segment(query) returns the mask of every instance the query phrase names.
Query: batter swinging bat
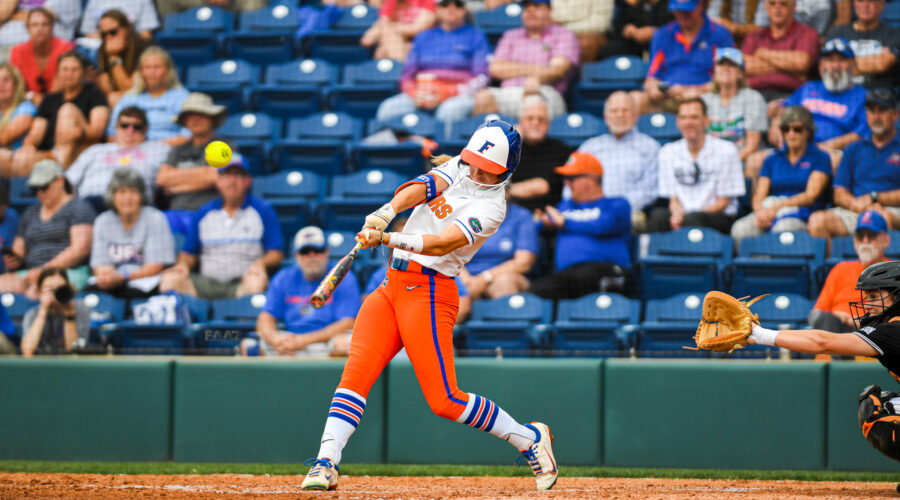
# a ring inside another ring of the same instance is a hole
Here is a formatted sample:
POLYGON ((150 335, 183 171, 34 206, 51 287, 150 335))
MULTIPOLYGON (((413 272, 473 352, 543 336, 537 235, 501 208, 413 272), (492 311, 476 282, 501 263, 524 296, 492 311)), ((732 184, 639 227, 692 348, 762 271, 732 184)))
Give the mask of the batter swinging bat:
POLYGON ((323 279, 310 298, 310 302, 313 307, 317 309, 323 307, 334 291, 349 271, 353 261, 361 248, 361 244, 357 243, 351 251, 338 261, 323 279))

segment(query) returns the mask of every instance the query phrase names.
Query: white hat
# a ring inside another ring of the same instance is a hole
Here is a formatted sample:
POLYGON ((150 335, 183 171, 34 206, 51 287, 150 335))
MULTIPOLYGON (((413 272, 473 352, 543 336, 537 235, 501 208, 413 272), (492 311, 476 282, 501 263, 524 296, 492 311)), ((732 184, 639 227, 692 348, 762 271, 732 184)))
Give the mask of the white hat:
POLYGON ((306 248, 313 248, 320 251, 326 249, 326 242, 324 232, 319 228, 315 226, 306 226, 297 232, 294 239, 294 249, 296 253, 306 248))
POLYGON ((460 156, 462 160, 478 168, 494 174, 500 175, 512 170, 518 162, 518 150, 513 143, 512 156, 510 150, 511 142, 520 141, 518 135, 513 128, 504 122, 497 121, 488 123, 475 131, 460 156), (503 123, 506 127, 498 126, 494 123, 503 123))

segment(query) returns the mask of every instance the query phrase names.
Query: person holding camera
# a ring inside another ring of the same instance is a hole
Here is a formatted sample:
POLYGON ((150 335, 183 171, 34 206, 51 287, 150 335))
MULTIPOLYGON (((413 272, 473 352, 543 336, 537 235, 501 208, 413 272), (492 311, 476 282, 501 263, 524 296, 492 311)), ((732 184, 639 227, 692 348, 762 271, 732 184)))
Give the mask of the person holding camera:
POLYGON ((23 319, 23 335, 20 348, 24 357, 31 357, 35 354, 60 354, 72 351, 76 346, 85 344, 88 340, 90 328, 90 308, 80 300, 74 300, 74 290, 68 280, 66 270, 56 267, 46 267, 41 271, 37 282, 40 293, 39 298, 40 303, 27 311, 23 319))

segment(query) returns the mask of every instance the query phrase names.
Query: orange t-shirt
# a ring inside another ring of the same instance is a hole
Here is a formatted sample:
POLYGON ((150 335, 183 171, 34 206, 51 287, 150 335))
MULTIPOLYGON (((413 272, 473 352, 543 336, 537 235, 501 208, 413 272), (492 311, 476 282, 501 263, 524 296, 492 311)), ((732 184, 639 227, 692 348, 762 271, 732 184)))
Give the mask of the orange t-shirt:
POLYGON ((859 261, 845 261, 837 264, 829 273, 815 305, 814 309, 830 312, 838 311, 851 314, 849 302, 860 300, 860 292, 855 289, 859 276, 866 267, 859 261))

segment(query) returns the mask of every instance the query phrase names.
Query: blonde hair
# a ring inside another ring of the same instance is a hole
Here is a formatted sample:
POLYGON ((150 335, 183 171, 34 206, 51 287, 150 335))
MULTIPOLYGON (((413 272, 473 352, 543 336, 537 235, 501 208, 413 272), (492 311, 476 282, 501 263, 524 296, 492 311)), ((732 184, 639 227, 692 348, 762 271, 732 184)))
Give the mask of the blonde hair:
POLYGON ((432 164, 439 166, 449 161, 453 158, 452 156, 445 154, 444 154, 436 156, 432 156, 431 159, 432 164))
POLYGON ((19 69, 6 61, 0 64, 0 71, 5 70, 9 72, 15 82, 15 86, 12 99, 10 105, 0 120, 0 128, 7 126, 12 119, 15 110, 25 99, 25 81, 19 69))
POLYGON ((154 56, 161 58, 168 69, 166 77, 165 84, 167 89, 182 88, 175 66, 171 57, 167 51, 157 46, 151 46, 144 50, 139 59, 137 71, 134 74, 134 84, 127 94, 140 94, 147 91, 147 86, 140 70, 143 64, 147 58, 154 56))

